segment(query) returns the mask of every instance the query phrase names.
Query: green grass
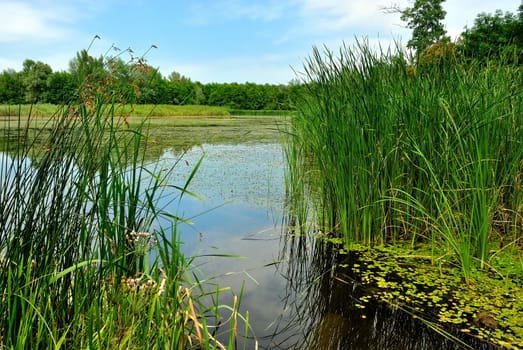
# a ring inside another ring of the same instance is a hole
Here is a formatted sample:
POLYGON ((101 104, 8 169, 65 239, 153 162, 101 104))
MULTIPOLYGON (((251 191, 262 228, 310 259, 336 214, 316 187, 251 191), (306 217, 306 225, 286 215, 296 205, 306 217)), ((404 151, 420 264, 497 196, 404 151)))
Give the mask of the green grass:
POLYGON ((316 215, 323 231, 342 236, 346 244, 356 242, 372 245, 409 241, 414 246, 419 242, 429 242, 433 247, 434 258, 446 258, 458 265, 468 280, 474 267, 484 268, 494 252, 490 247, 521 246, 522 201, 523 189, 521 181, 523 152, 523 107, 522 71, 520 67, 498 65, 485 67, 473 63, 447 62, 447 66, 419 67, 417 73, 401 53, 373 52, 363 43, 352 48, 344 47, 337 54, 315 50, 304 66, 303 78, 309 88, 297 103, 298 110, 292 121, 292 130, 287 149, 289 165, 290 193, 301 195, 310 191, 316 215))
MULTIPOLYGON (((156 105, 126 104, 124 105, 115 106, 117 115, 128 116, 215 116, 228 116, 231 114, 229 108, 225 107, 200 105, 156 105)), ((33 105, 0 105, 0 117, 13 116, 15 117, 20 116, 47 117, 55 115, 60 106, 49 104, 37 104, 33 105)))
POLYGON ((26 116, 30 115, 34 117, 47 117, 55 114, 58 108, 58 106, 51 104, 41 104, 31 105, 27 104, 21 105, 16 105, 0 104, 0 117, 6 117, 11 116, 15 117, 22 116, 26 116))
MULTIPOLYGON (((209 289, 192 276, 190 262, 180 253, 176 225, 184 220, 163 210, 158 201, 177 201, 182 196, 191 195, 186 187, 170 188, 162 181, 170 172, 146 162, 148 131, 145 120, 129 125, 125 117, 118 117, 119 106, 96 103, 101 99, 95 98, 76 105, 63 106, 54 110, 52 118, 42 118, 18 109, 21 116, 5 120, 0 136, 4 152, 0 154, 0 284, 4 292, 0 296, 0 348, 170 348, 232 348, 237 335, 233 326, 242 320, 238 312, 239 303, 229 306, 220 304, 218 296, 227 289, 209 289), (217 325, 221 324, 226 331, 230 322, 232 328, 223 345, 215 338, 217 325), (166 220, 171 222, 172 231, 164 231, 166 220), (229 312, 230 318, 226 320, 219 318, 222 312, 229 312), (216 301, 209 306, 202 301, 211 297, 216 301)), ((189 178, 197 171, 198 164, 189 178)))
POLYGON ((230 112, 232 115, 239 116, 286 116, 290 115, 294 112, 290 110, 251 110, 235 109, 231 109, 230 112))
POLYGON ((228 107, 197 105, 136 105, 130 106, 128 105, 123 108, 122 113, 125 114, 129 113, 132 116, 229 116, 230 114, 228 107))
MULTIPOLYGON (((163 104, 159 105, 143 104, 124 104, 126 105, 116 106, 116 111, 118 115, 137 117, 149 116, 176 117, 185 117, 189 116, 196 117, 220 117, 224 117, 233 115, 238 116, 283 116, 291 114, 293 111, 271 110, 243 110, 231 109, 228 107, 200 105, 169 105, 163 104)), ((19 116, 48 117, 54 115, 60 106, 49 104, 37 104, 31 105, 27 104, 19 105, 12 105, 0 104, 0 117, 19 116)))

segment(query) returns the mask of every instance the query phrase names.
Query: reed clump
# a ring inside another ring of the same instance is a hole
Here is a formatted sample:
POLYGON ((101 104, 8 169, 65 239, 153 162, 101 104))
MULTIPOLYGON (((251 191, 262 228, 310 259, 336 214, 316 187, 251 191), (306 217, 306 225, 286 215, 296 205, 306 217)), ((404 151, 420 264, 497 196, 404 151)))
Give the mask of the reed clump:
POLYGON ((303 82, 307 89, 296 103, 298 111, 292 120, 292 131, 287 147, 292 193, 311 191, 317 217, 323 231, 342 236, 346 245, 357 242, 371 245, 410 241, 413 248, 420 244, 431 244, 435 257, 445 257, 459 265, 467 279, 475 268, 488 268, 493 258, 501 249, 521 251, 522 233, 523 96, 521 67, 506 64, 486 65, 460 61, 453 53, 450 59, 427 60, 417 66, 400 50, 376 51, 363 42, 351 47, 342 47, 338 53, 315 49, 304 65, 303 82))
MULTIPOLYGON (((0 179, 0 348, 171 348, 226 348, 216 337, 215 323, 228 323, 219 317, 223 307, 218 303, 209 306, 201 301, 206 295, 205 287, 192 278, 188 262, 180 252, 175 225, 183 219, 162 210, 161 201, 188 195, 187 186, 169 192, 162 179, 169 172, 157 165, 146 162, 147 136, 146 117, 139 126, 131 127, 125 116, 115 113, 122 106, 113 104, 116 99, 111 89, 111 81, 105 82, 103 91, 86 75, 82 86, 70 104, 60 107, 42 127, 34 128, 32 113, 7 120, 1 134, 0 179), (166 220, 173 231, 165 229, 166 220)), ((231 311, 231 323, 237 324, 237 304, 231 311)), ((230 341, 234 343, 236 334, 231 332, 230 341)), ((220 291, 212 290, 217 300, 220 291)))

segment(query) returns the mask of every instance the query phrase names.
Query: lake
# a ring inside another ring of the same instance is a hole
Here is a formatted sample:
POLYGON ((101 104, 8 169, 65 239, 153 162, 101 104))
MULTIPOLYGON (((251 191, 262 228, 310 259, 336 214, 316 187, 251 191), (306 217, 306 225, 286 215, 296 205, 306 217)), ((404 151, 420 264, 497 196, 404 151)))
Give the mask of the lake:
MULTIPOLYGON (((208 279, 210 284, 222 287, 231 287, 231 291, 238 294, 243 286, 244 290, 241 311, 249 310, 251 317, 249 322, 262 349, 270 343, 266 338, 275 332, 276 323, 282 314, 281 301, 285 295, 286 280, 278 270, 278 260, 285 192, 284 173, 284 158, 279 129, 274 123, 264 125, 263 121, 246 125, 234 123, 225 126, 188 126, 173 128, 170 139, 172 143, 161 151, 156 150, 159 168, 168 168, 177 164, 167 179, 168 183, 183 187, 195 165, 203 158, 199 168, 188 188, 200 198, 185 195, 180 202, 166 203, 168 210, 185 219, 190 220, 192 224, 180 224, 178 228, 183 245, 181 250, 187 257, 196 256, 193 266, 200 279, 208 279), (182 144, 176 144, 177 135, 181 135, 182 144), (203 135, 208 135, 211 143, 206 143, 203 135), (197 140, 193 146, 187 140, 197 140)), ((225 293, 221 302, 232 304, 232 293, 225 293)), ((158 139, 153 128, 150 135, 153 140, 158 139)))

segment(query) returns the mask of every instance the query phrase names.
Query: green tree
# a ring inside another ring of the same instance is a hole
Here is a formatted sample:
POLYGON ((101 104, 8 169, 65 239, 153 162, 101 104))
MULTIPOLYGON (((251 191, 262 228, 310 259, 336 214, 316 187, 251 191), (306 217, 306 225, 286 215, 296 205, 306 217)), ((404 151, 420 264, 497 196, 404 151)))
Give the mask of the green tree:
POLYGON ((206 100, 207 100, 204 92, 202 84, 198 82, 196 82, 193 87, 194 97, 193 102, 194 100, 194 104, 201 105, 206 104, 206 100))
POLYGON ((82 85, 86 88, 79 89, 81 96, 76 96, 85 101, 90 99, 97 95, 100 96, 111 96, 105 92, 113 89, 112 84, 109 84, 109 80, 110 74, 106 69, 103 56, 96 58, 90 56, 87 50, 82 50, 76 53, 76 57, 69 62, 69 73, 71 74, 74 86, 78 88, 82 85))
POLYGON ((3 71, 0 75, 0 103, 19 104, 24 102, 24 90, 22 82, 21 73, 17 72, 13 69, 9 69, 3 71))
POLYGON ((468 28, 461 34, 461 51, 467 58, 474 58, 484 62, 487 58, 496 59, 502 57, 512 62, 519 62, 520 65, 523 61, 523 2, 519 7, 517 15, 510 12, 503 13, 501 10, 497 10, 494 14, 480 13, 476 18, 472 28, 468 28))
POLYGON ((105 69, 104 60, 102 56, 98 58, 94 58, 90 56, 86 49, 76 53, 76 57, 72 59, 69 63, 69 71, 73 76, 77 82, 78 85, 83 82, 87 78, 97 80, 101 80, 108 74, 105 69))
POLYGON ((387 12, 400 14, 400 19, 406 23, 406 27, 412 30, 412 38, 407 42, 407 47, 415 50, 417 58, 427 47, 437 42, 449 40, 446 36, 446 31, 442 22, 446 15, 446 11, 442 8, 442 4, 446 0, 415 0, 412 7, 402 8, 398 5, 385 9, 387 12))
POLYGON ((169 82, 175 83, 190 82, 191 82, 191 79, 185 76, 178 72, 174 71, 173 71, 169 74, 168 78, 169 82))
POLYGON ((48 77, 52 74, 52 70, 50 66, 40 61, 36 62, 30 59, 26 59, 23 63, 22 80, 25 87, 25 100, 27 103, 46 102, 47 82, 48 77))
POLYGON ((47 102, 55 104, 67 104, 73 98, 75 91, 75 85, 72 77, 70 73, 66 72, 53 72, 49 77, 47 81, 47 102))
POLYGON ((167 84, 158 70, 143 62, 132 64, 131 68, 133 73, 133 83, 135 84, 137 93, 137 103, 150 104, 166 103, 165 100, 165 96, 168 91, 166 87, 167 84))
POLYGON ((126 63, 123 59, 118 57, 114 58, 107 59, 106 65, 110 79, 109 80, 114 88, 116 99, 122 102, 131 102, 136 100, 140 93, 139 90, 139 86, 142 78, 140 70, 130 63, 126 63))
POLYGON ((200 86, 197 84, 192 82, 190 78, 187 77, 176 71, 172 71, 169 75, 167 79, 167 83, 169 87, 172 94, 172 99, 167 103, 172 103, 177 105, 192 104, 202 104, 205 100, 205 96, 204 96, 200 86))

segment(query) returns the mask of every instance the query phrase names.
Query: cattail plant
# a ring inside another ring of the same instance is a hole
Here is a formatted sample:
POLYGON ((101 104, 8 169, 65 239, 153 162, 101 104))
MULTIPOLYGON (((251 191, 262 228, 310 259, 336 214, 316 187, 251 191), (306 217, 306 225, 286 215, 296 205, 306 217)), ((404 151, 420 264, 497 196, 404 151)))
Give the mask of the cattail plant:
POLYGON ((467 279, 473 266, 486 267, 492 250, 521 241, 522 196, 521 177, 523 153, 523 96, 521 68, 509 65, 480 65, 473 62, 460 62, 459 57, 439 62, 433 68, 428 62, 417 68, 401 50, 375 51, 363 42, 351 47, 342 47, 337 55, 333 51, 315 49, 304 65, 302 76, 306 91, 296 103, 298 112, 292 120, 292 132, 287 145, 291 194, 310 192, 316 215, 323 231, 342 237, 347 246, 355 242, 369 244, 393 244, 397 242, 426 243, 433 245, 435 257, 450 255, 462 268, 467 279))

